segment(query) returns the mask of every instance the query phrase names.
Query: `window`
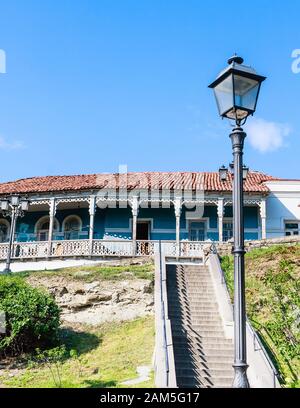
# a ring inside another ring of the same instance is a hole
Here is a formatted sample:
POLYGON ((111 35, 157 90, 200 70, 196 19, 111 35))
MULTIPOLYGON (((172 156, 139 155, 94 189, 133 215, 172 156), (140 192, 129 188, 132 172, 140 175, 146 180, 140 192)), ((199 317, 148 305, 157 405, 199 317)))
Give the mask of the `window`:
POLYGON ((233 236, 233 225, 232 221, 227 221, 223 222, 223 241, 227 241, 231 239, 233 236))
POLYGON ((199 222, 191 222, 190 225, 190 240, 193 241, 204 241, 205 239, 205 222, 203 221, 199 222))
POLYGON ((299 235, 299 230, 300 230, 299 226, 300 222, 285 222, 285 235, 288 236, 295 235, 299 235))
POLYGON ((0 242, 7 242, 9 238, 9 235, 10 225, 8 221, 4 219, 1 219, 0 222, 0 242))
MULTIPOLYGON (((50 222, 49 220, 49 216, 45 216, 41 218, 40 218, 36 225, 35 230, 38 242, 39 241, 47 241, 49 236, 49 226, 50 222)), ((59 224, 57 220, 55 219, 54 219, 53 231, 58 231, 59 229, 59 224)))
POLYGON ((81 231, 82 227, 82 222, 80 217, 76 215, 70 215, 64 219, 63 226, 64 235, 64 239, 78 239, 79 237, 79 232, 81 231))

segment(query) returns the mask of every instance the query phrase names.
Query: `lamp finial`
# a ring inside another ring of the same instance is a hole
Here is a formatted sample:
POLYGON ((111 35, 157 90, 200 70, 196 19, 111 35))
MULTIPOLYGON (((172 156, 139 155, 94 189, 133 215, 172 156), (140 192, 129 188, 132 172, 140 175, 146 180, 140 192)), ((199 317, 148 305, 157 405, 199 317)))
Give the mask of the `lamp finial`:
POLYGON ((229 65, 234 62, 238 64, 242 64, 244 61, 242 57, 237 56, 237 54, 235 54, 230 58, 228 59, 228 63, 229 65))

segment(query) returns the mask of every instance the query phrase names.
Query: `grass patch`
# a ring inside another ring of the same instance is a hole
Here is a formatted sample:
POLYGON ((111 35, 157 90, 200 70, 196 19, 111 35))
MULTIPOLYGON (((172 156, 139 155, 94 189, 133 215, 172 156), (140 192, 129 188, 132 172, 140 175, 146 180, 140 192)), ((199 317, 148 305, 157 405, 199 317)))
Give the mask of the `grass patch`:
POLYGON ((154 276, 154 266, 152 262, 140 265, 130 265, 112 266, 108 266, 101 264, 89 266, 81 266, 62 268, 54 270, 34 271, 23 271, 16 274, 24 278, 33 277, 39 278, 50 277, 61 277, 88 282, 91 282, 95 280, 118 280, 135 278, 153 280, 154 276))
MULTIPOLYGON (((82 326, 77 330, 66 328, 61 331, 61 341, 68 353, 68 357, 63 360, 59 365, 62 388, 75 388, 122 387, 121 382, 129 379, 136 378, 136 368, 140 365, 150 365, 154 348, 154 317, 148 317, 121 323, 108 323, 98 327, 82 326)), ((7 387, 24 388, 50 388, 57 387, 46 364, 31 364, 32 356, 27 356, 27 367, 20 370, 13 378, 8 377, 8 372, 0 377, 0 381, 7 387)), ((149 381, 137 385, 134 387, 154 387, 153 376, 149 381)), ((55 370, 54 363, 49 367, 55 370)))
MULTIPOLYGON (((245 258, 246 274, 246 292, 247 314, 260 335, 282 375, 285 386, 290 387, 300 387, 300 295, 300 245, 280 245, 267 248, 255 249, 246 254, 245 258)), ((230 294, 233 299, 233 256, 225 256, 220 260, 230 294)))

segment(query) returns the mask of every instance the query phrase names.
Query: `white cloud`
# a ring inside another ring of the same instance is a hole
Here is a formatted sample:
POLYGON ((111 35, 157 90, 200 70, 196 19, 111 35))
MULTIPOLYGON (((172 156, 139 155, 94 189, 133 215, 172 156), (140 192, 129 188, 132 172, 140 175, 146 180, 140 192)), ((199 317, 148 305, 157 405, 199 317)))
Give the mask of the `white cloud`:
POLYGON ((291 133, 291 129, 289 125, 273 122, 267 121, 262 119, 252 118, 248 123, 246 127, 247 134, 251 145, 260 152, 263 153, 276 150, 284 146, 285 142, 285 138, 291 133))
POLYGON ((0 149, 5 150, 13 150, 20 149, 24 148, 24 145, 22 141, 17 141, 7 142, 6 139, 0 136, 0 149))

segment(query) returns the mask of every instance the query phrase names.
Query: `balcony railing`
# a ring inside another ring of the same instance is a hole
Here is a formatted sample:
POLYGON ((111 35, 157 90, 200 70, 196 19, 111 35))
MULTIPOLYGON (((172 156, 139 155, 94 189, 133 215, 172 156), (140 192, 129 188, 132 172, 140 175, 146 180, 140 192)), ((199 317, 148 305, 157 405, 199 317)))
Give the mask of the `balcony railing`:
MULTIPOLYGON (((149 240, 137 240, 135 246, 132 240, 107 240, 95 239, 91 241, 88 239, 79 239, 75 240, 53 240, 50 246, 48 241, 24 242, 14 242, 12 248, 12 259, 32 259, 59 258, 70 257, 110 257, 153 256, 159 241, 149 240)), ((202 257, 203 253, 203 247, 206 242, 185 241, 181 241, 178 248, 176 241, 161 241, 161 243, 165 256, 174 257, 178 256, 193 257, 202 257)), ((0 243, 0 260, 5 260, 8 252, 8 243, 0 243)))

